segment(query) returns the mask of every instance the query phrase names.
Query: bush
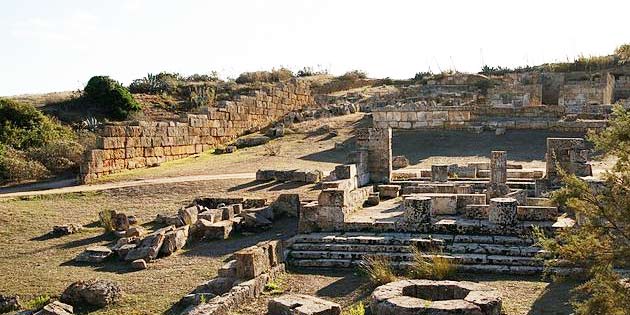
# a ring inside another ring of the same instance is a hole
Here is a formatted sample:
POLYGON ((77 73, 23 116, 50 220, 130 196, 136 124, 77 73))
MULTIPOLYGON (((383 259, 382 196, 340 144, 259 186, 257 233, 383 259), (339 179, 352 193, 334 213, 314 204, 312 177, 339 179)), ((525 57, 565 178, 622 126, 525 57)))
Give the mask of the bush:
POLYGON ((101 227, 105 229, 106 232, 110 232, 114 230, 114 226, 113 217, 116 213, 112 210, 103 210, 99 212, 99 223, 101 227))
POLYGON ((83 146, 76 142, 76 136, 71 129, 44 115, 33 106, 2 99, 0 99, 0 182, 40 179, 54 173, 59 173, 74 167, 82 160, 83 146))
POLYGON ((353 70, 347 72, 337 79, 344 80, 354 81, 358 80, 365 79, 367 78, 367 74, 365 71, 357 70, 353 70))
POLYGON ((352 305, 341 313, 343 315, 365 315, 365 307, 363 303, 364 302, 359 302, 359 303, 352 305))
POLYGON ((24 308, 28 310, 39 310, 51 302, 51 300, 50 296, 46 295, 41 295, 25 302, 24 304, 24 308))
POLYGON ((146 77, 134 80, 129 87, 129 92, 134 93, 156 94, 163 93, 174 93, 179 85, 181 81, 199 79, 199 81, 204 81, 200 75, 194 75, 188 78, 182 78, 180 74, 175 73, 162 72, 156 75, 148 73, 146 77))
POLYGON ((240 74, 238 78, 235 81, 240 84, 263 82, 269 83, 285 81, 294 77, 293 73, 289 69, 283 68, 278 69, 273 69, 271 72, 267 71, 245 72, 240 74))
POLYGON ((0 182, 11 181, 15 181, 34 180, 42 178, 49 175, 49 172, 43 164, 38 161, 28 159, 28 157, 23 153, 10 147, 2 146, 0 143, 0 182))
POLYGON ((87 100, 103 107, 113 118, 120 119, 126 119, 130 113, 141 109, 140 105, 136 102, 130 92, 119 83, 116 81, 106 76, 93 76, 88 82, 84 90, 85 96, 87 100))
POLYGON ((452 276, 456 270, 455 265, 448 258, 438 255, 424 256, 421 251, 414 247, 412 247, 413 259, 413 264, 409 271, 409 278, 421 279, 442 280, 452 276))
POLYGON ((40 146, 47 142, 57 139, 73 139, 74 137, 70 128, 65 127, 48 117, 31 105, 24 104, 5 99, 0 99, 0 143, 7 145, 19 150, 35 146, 40 146))
POLYGON ((618 58, 620 63, 625 63, 630 62, 630 44, 623 44, 615 49, 614 53, 617 58, 618 58))
POLYGON ((370 281, 375 285, 380 285, 392 282, 397 280, 397 277, 392 267, 392 263, 390 259, 386 256, 378 255, 367 255, 363 257, 363 261, 360 266, 360 269, 368 276, 370 281))

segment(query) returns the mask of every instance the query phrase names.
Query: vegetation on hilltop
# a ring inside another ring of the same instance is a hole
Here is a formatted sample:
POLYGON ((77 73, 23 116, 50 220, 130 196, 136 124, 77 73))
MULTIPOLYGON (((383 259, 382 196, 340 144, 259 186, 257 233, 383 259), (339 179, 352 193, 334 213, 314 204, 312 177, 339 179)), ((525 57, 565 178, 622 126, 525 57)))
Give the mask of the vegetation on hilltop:
POLYGON ((129 91, 118 82, 107 76, 93 76, 88 82, 84 90, 84 96, 86 101, 103 108, 113 118, 122 120, 127 118, 131 113, 140 110, 141 106, 136 102, 129 91))
POLYGON ((601 133, 590 133, 589 138, 597 149, 606 154, 616 156, 618 160, 611 171, 606 173, 602 187, 593 186, 573 175, 564 174, 564 187, 553 194, 555 200, 568 210, 575 213, 580 223, 572 228, 560 230, 556 238, 548 238, 538 232, 539 243, 558 258, 568 261, 585 269, 589 280, 577 288, 574 303, 578 314, 602 314, 629 315, 627 301, 630 301, 630 285, 623 281, 615 269, 620 268, 625 269, 630 268, 630 111, 617 105, 614 110, 614 117, 610 122, 610 126, 601 133))

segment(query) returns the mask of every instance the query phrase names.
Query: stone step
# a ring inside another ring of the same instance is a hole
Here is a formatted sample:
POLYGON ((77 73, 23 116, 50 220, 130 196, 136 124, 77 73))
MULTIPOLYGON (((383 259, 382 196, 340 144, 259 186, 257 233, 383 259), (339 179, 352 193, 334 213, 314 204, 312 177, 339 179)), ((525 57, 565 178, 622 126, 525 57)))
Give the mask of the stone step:
POLYGON ((324 243, 347 244, 389 245, 402 245, 407 246, 421 242, 441 242, 446 245, 456 243, 497 244, 495 245, 527 246, 533 244, 533 239, 513 236, 489 235, 462 235, 440 234, 421 234, 399 233, 359 233, 347 232, 345 233, 321 233, 299 234, 293 238, 293 242, 298 243, 324 243))
MULTIPOLYGON (((457 265, 456 269, 460 272, 469 273, 492 273, 503 274, 526 275, 538 274, 542 273, 544 268, 541 266, 504 265, 471 264, 466 265, 457 265)), ((358 267, 360 263, 360 260, 333 259, 319 259, 317 260, 293 260, 288 263, 292 266, 298 267, 319 268, 351 268, 358 267)), ((411 266, 411 262, 394 262, 392 264, 395 269, 405 269, 411 266)), ((555 268, 560 271, 565 269, 555 268)))
MULTIPOLYGON (((365 255, 379 255, 388 257, 392 262, 413 261, 413 253, 369 252, 328 251, 304 251, 292 250, 289 254, 289 261, 294 260, 340 260, 361 261, 365 255)), ((441 256, 452 259, 458 264, 482 264, 505 265, 532 266, 543 266, 543 259, 532 257, 499 255, 461 253, 453 254, 445 253, 441 256)), ((433 255, 423 255, 423 257, 429 257, 433 255)))
MULTIPOLYGON (((456 254, 480 254, 495 255, 516 256, 535 257, 538 255, 544 255, 547 253, 536 246, 517 246, 507 245, 467 243, 455 243, 440 247, 444 252, 456 254)), ((325 243, 296 243, 291 246, 291 250, 302 251, 329 251, 340 252, 344 251, 351 252, 382 253, 411 253, 411 245, 393 245, 347 244, 325 243)), ((418 248, 422 251, 430 251, 438 248, 418 248)))

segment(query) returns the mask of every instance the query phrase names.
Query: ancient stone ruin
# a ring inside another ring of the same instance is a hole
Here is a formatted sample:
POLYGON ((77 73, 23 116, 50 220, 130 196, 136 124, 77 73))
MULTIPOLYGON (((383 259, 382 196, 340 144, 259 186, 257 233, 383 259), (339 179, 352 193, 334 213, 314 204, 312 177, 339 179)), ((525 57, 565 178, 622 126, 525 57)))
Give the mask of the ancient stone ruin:
MULTIPOLYGON (((577 176, 590 175, 583 139, 548 138, 548 152, 547 157, 548 173, 524 169, 520 166, 507 163, 509 152, 492 150, 489 163, 470 163, 464 166, 443 164, 433 165, 430 170, 392 170, 391 129, 368 128, 357 132, 357 150, 349 155, 347 164, 335 167, 332 180, 326 180, 321 183, 322 190, 317 201, 304 202, 299 212, 299 234, 289 248, 289 264, 307 267, 351 267, 360 264, 364 255, 380 254, 388 256, 399 269, 409 267, 413 258, 410 245, 426 252, 437 252, 451 260, 462 271, 526 274, 541 273, 545 251, 534 245, 532 230, 535 225, 546 233, 553 234, 555 230, 574 225, 576 221, 566 216, 544 195, 557 181, 556 165, 577 176)), ((570 268, 559 268, 557 272, 570 272, 570 268)))

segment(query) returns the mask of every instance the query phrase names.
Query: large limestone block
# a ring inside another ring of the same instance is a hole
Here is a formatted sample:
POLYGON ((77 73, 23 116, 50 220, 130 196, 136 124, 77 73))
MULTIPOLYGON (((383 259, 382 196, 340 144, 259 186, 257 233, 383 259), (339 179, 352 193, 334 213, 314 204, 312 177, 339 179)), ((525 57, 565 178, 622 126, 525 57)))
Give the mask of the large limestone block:
POLYGON ((436 164, 431 166, 431 181, 436 182, 447 182, 448 180, 448 165, 446 164, 436 164))
POLYGON ((133 261, 137 259, 143 259, 148 262, 156 258, 164 241, 166 233, 171 231, 175 229, 175 226, 170 226, 159 230, 148 235, 140 242, 140 244, 128 252, 125 258, 126 261, 133 261))
POLYGON ((489 218, 490 222, 501 225, 515 225, 517 222, 517 209, 518 203, 516 199, 512 198, 490 198, 489 218))
POLYGON ((431 217, 431 198, 429 197, 412 196, 404 199, 403 203, 404 211, 404 218, 406 223, 413 225, 418 225, 423 224, 430 223, 431 217))
POLYGON ((341 313, 341 308, 339 304, 322 299, 317 297, 300 294, 285 294, 268 301, 268 315, 338 315, 341 313))
POLYGON ((160 252, 165 255, 170 255, 183 248, 186 244, 188 238, 189 230, 190 225, 187 225, 176 229, 165 234, 165 238, 163 243, 160 249, 160 252))
POLYGON ((237 276, 242 279, 252 279, 263 273, 267 272, 270 267, 270 261, 268 255, 268 251, 258 246, 251 246, 237 251, 234 255, 237 262, 236 265, 237 276))

